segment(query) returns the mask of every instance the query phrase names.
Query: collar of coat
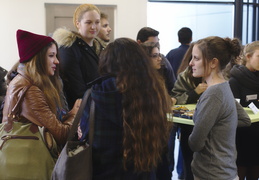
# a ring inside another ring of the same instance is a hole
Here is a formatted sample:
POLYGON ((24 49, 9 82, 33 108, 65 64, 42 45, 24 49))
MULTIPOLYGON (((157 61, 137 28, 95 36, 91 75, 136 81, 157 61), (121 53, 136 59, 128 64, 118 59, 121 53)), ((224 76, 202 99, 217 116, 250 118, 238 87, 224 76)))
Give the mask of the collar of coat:
POLYGON ((65 28, 58 28, 53 34, 52 38, 57 42, 59 46, 70 47, 71 47, 74 42, 76 41, 77 37, 82 39, 81 35, 79 33, 72 31, 69 30, 65 28))

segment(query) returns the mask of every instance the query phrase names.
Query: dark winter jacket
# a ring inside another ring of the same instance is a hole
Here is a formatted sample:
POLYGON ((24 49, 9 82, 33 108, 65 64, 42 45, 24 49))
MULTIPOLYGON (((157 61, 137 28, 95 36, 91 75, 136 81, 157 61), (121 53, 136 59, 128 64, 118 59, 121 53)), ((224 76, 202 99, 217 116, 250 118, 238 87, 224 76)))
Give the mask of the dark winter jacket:
POLYGON ((185 54, 189 47, 189 45, 181 44, 183 45, 181 45, 177 48, 173 49, 170 51, 169 52, 166 56, 166 57, 169 61, 174 71, 175 75, 176 78, 177 76, 177 72, 181 64, 183 58, 185 54))
POLYGON ((235 98, 239 98, 240 99, 240 103, 243 107, 247 107, 252 101, 259 109, 259 101, 258 103, 259 97, 259 73, 258 71, 254 72, 252 72, 242 65, 236 65, 231 69, 230 74, 230 80, 229 80, 231 88, 235 98))
POLYGON ((98 57, 95 52, 81 37, 78 33, 69 31, 70 30, 60 28, 54 32, 53 37, 57 42, 59 46, 61 76, 64 86, 64 90, 68 103, 70 110, 73 106, 77 98, 82 98, 84 94, 87 89, 87 83, 88 83, 99 77, 98 72, 98 57))
MULTIPOLYGON (((128 167, 127 172, 123 167, 123 129, 122 106, 123 96, 118 90, 116 86, 116 77, 104 77, 95 81, 93 87, 91 95, 92 100, 95 102, 95 112, 94 127, 93 152, 93 180, 98 180, 154 180, 155 176, 154 172, 145 172, 135 173, 132 167, 128 167)), ((85 108, 83 115, 81 119, 81 128, 83 135, 83 140, 87 134, 89 129, 88 120, 89 116, 90 102, 88 102, 85 108)))
MULTIPOLYGON (((252 101, 259 109, 259 71, 252 72, 246 67, 242 65, 234 65, 230 72, 230 78, 229 83, 233 93, 234 97, 240 99, 240 103, 243 107, 247 107, 252 101)), ((259 158, 258 154, 259 150, 259 145, 258 141, 259 137, 259 122, 255 122, 257 123, 252 123, 250 127, 243 127, 237 129, 236 141, 237 153, 238 151, 237 158, 237 166, 259 166, 259 158)))

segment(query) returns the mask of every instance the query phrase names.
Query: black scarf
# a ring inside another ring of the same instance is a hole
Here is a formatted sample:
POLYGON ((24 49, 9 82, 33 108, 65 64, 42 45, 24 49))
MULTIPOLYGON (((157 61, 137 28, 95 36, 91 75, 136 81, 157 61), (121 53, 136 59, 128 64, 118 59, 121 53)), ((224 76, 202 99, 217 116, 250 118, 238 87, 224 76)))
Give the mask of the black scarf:
POLYGON ((230 76, 236 79, 241 85, 257 92, 259 88, 259 71, 253 72, 252 72, 246 67, 242 65, 234 65, 230 72, 230 76))

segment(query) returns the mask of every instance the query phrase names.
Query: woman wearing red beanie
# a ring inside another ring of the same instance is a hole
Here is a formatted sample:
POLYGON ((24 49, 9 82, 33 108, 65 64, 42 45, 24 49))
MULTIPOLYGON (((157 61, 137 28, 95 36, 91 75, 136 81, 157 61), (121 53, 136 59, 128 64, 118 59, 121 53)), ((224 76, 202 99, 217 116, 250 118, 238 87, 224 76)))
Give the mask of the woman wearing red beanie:
MULTIPOLYGON (((73 122, 76 113, 81 102, 79 99, 75 104, 74 108, 64 116, 62 109, 63 109, 65 101, 61 98, 62 90, 62 86, 58 71, 59 67, 58 52, 58 48, 56 42, 50 37, 36 34, 22 30, 17 30, 17 41, 20 59, 17 69, 17 74, 9 84, 7 89, 3 113, 4 130, 11 133, 15 122, 16 121, 26 124, 32 124, 30 129, 33 133, 39 131, 38 127, 43 127, 45 130, 44 136, 51 134, 55 141, 49 141, 46 139, 48 146, 56 142, 58 146, 64 145, 69 131, 73 122), (10 116, 10 115, 17 106, 19 110, 11 120, 10 116)), ((0 179, 15 179, 14 177, 21 179, 50 179, 52 170, 54 169, 55 159, 51 160, 40 158, 42 151, 38 152, 35 157, 35 147, 28 147, 28 153, 22 153, 18 150, 20 146, 17 146, 14 154, 13 155, 17 157, 17 164, 10 164, 10 161, 1 156, 0 166, 0 179), (39 167, 35 172, 34 166, 39 164, 44 164, 39 167), (35 158, 34 162, 27 160, 30 158, 35 158), (24 158, 24 160, 20 162, 19 158, 24 158), (14 174, 17 173, 19 168, 19 174, 14 174)), ((12 151, 7 144, 3 142, 1 146, 2 153, 5 147, 7 151, 12 151)))
POLYGON ((64 91, 68 102, 69 108, 72 108, 74 103, 78 98, 82 98, 84 94, 88 87, 87 86, 88 83, 99 77, 98 72, 98 63, 99 59, 96 53, 94 46, 94 39, 97 35, 100 29, 100 13, 99 9, 95 6, 91 4, 82 4, 76 9, 73 17, 73 21, 74 25, 78 31, 77 32, 73 32, 69 30, 62 28, 57 29, 53 34, 53 38, 56 40, 60 47, 59 49, 61 60, 60 64, 61 70, 61 77, 63 81, 64 85, 64 91))

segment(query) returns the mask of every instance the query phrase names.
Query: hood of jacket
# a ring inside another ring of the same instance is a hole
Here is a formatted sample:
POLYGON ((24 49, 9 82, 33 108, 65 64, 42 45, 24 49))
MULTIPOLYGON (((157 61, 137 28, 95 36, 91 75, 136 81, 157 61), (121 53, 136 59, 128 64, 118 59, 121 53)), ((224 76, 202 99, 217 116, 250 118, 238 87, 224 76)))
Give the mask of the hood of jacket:
POLYGON ((97 55, 99 56, 102 51, 106 48, 107 44, 102 40, 98 37, 96 37, 93 42, 93 45, 97 55))
MULTIPOLYGON (((102 127, 108 127, 108 124, 111 125, 111 124, 122 127, 122 95, 118 90, 116 86, 116 77, 107 75, 109 76, 105 76, 98 78, 90 83, 89 82, 89 86, 92 86, 91 98, 95 103, 95 121, 96 127, 99 126, 101 121, 102 123, 102 127), (108 122, 107 126, 103 124, 108 122)), ((90 103, 88 103, 85 108, 81 119, 80 126, 83 133, 82 138, 83 139, 87 136, 89 129, 89 123, 88 123, 90 108, 90 103)))
POLYGON ((259 73, 258 71, 254 72, 252 72, 245 67, 246 66, 240 65, 234 65, 230 72, 230 77, 232 77, 236 79, 241 85, 250 89, 255 89, 257 92, 259 88, 259 73))
POLYGON ((69 30, 65 28, 58 28, 53 34, 52 38, 57 42, 59 46, 67 47, 71 47, 74 42, 75 42, 77 38, 81 38, 81 35, 79 33, 72 31, 69 30))

